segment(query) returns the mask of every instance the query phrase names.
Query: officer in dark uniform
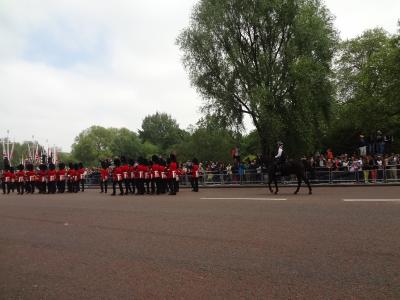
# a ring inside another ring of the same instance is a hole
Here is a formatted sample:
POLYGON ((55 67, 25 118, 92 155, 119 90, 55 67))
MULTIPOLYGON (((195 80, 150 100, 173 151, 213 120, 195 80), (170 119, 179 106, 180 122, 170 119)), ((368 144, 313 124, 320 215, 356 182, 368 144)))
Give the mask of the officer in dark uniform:
POLYGON ((276 171, 278 172, 282 172, 283 167, 286 161, 286 155, 283 148, 283 143, 280 141, 277 142, 278 149, 277 154, 275 157, 275 161, 276 171))

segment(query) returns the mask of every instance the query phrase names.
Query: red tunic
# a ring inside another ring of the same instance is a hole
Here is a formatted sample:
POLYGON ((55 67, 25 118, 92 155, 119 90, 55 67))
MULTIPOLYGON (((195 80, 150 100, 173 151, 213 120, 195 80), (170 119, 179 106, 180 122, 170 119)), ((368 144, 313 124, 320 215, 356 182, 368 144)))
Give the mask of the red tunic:
POLYGON ((199 165, 195 164, 193 164, 192 168, 192 172, 191 172, 193 177, 196 178, 200 177, 199 176, 199 165))
POLYGON ((108 169, 102 169, 100 170, 101 180, 104 182, 108 180, 109 174, 108 169))
POLYGON ((123 179, 122 170, 121 172, 121 167, 115 167, 113 170, 112 175, 113 173, 113 180, 116 181, 121 181, 123 179))
POLYGON ((77 177, 75 169, 69 169, 67 172, 68 179, 71 181, 75 181, 76 177, 77 177))
POLYGON ((25 181, 25 175, 26 177, 25 171, 17 171, 16 175, 15 173, 16 177, 16 181, 18 182, 22 182, 21 183, 25 181))
POLYGON ((66 170, 64 169, 60 170, 58 170, 57 173, 57 181, 65 181, 66 177, 66 170))
POLYGON ((48 178, 49 182, 55 182, 57 178, 57 174, 56 170, 49 170, 47 176, 48 174, 48 178))
POLYGON ((83 180, 86 172, 86 169, 85 168, 81 168, 77 170, 78 180, 83 180))
POLYGON ((26 172, 27 180, 30 182, 35 182, 36 180, 36 172, 34 171, 28 171, 26 172))
POLYGON ((144 179, 145 177, 145 172, 147 171, 147 167, 145 165, 139 164, 136 168, 135 178, 138 179, 144 179))
POLYGON ((172 162, 169 164, 167 177, 170 179, 174 179, 176 178, 177 170, 177 164, 176 162, 172 162))
POLYGON ((129 170, 129 166, 126 164, 120 167, 122 175, 123 175, 123 179, 129 179, 130 177, 129 170))
POLYGON ((47 171, 43 170, 40 170, 38 173, 37 180, 38 178, 38 182, 46 182, 47 176, 47 171))

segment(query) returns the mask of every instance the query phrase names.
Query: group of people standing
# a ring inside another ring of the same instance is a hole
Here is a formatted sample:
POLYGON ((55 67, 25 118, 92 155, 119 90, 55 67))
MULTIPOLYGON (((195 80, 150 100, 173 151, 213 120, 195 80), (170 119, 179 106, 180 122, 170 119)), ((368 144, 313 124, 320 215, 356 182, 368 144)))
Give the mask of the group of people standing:
MULTIPOLYGON (((100 193, 107 193, 109 178, 112 182, 112 195, 116 195, 118 186, 119 191, 119 195, 138 194, 136 195, 151 194, 164 194, 175 195, 179 190, 179 179, 183 174, 183 170, 180 168, 175 155, 171 154, 167 160, 166 160, 154 154, 150 160, 140 157, 136 161, 132 159, 127 159, 123 156, 114 160, 112 169, 109 161, 101 161, 100 180, 100 193)), ((193 159, 190 171, 191 175, 192 191, 198 192, 199 167, 197 159, 193 159)))
POLYGON ((63 162, 58 163, 57 168, 54 163, 50 162, 46 164, 42 163, 36 167, 33 163, 21 164, 15 168, 10 165, 8 159, 4 159, 4 169, 1 175, 1 182, 3 194, 9 194, 16 191, 18 195, 29 194, 33 194, 37 190, 39 194, 47 194, 63 193, 66 191, 72 193, 83 192, 85 188, 85 183, 86 169, 84 168, 82 163, 69 163, 68 168, 63 162))

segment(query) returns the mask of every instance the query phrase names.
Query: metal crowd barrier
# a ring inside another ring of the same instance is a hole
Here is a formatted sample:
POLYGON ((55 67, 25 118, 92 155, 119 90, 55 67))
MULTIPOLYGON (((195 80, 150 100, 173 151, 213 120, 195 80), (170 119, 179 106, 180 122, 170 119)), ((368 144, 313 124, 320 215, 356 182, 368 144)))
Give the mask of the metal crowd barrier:
MULTIPOLYGON (((378 169, 373 171, 369 170, 367 172, 363 171, 332 170, 325 168, 316 168, 306 174, 312 184, 370 184, 377 183, 381 184, 396 183, 400 183, 400 168, 394 167, 388 167, 384 169, 378 169)), ((268 174, 257 172, 245 171, 244 173, 232 172, 233 173, 203 172, 199 179, 199 185, 204 186, 220 186, 249 185, 264 185, 268 183, 268 174)), ((100 177, 98 173, 93 173, 86 178, 86 184, 90 186, 98 186, 100 177)), ((281 184, 296 184, 297 180, 294 175, 290 176, 283 176, 279 178, 281 184)), ((179 181, 181 186, 191 186, 191 176, 187 174, 180 177, 179 181)))

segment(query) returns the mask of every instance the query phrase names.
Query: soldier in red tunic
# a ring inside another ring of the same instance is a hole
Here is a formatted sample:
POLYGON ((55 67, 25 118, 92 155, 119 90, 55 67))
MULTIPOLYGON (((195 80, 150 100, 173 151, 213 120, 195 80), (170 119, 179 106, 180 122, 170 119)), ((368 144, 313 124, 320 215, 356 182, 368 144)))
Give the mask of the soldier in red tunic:
POLYGON ((112 173, 113 175, 113 193, 110 195, 115 196, 116 194, 116 185, 118 184, 120 192, 119 196, 120 195, 124 195, 122 184, 123 178, 123 176, 120 165, 121 163, 119 159, 115 159, 114 162, 114 168, 112 173))
POLYGON ((176 179, 177 173, 177 166, 176 157, 174 154, 170 154, 170 161, 168 167, 168 173, 167 173, 169 189, 169 195, 176 195, 177 189, 177 183, 176 179))
POLYGON ((129 169, 128 169, 130 180, 130 184, 131 190, 130 190, 132 194, 135 194, 135 174, 136 170, 135 161, 134 159, 130 159, 129 162, 129 169))
POLYGON ((50 194, 55 194, 56 192, 56 188, 57 172, 55 169, 55 165, 52 163, 50 163, 49 166, 48 175, 47 173, 48 184, 47 182, 48 192, 50 194))
POLYGON ((5 165, 3 175, 4 184, 3 187, 3 191, 4 195, 5 193, 9 194, 12 188, 12 178, 14 174, 11 172, 11 168, 10 165, 5 165))
POLYGON ((84 167, 82 162, 80 162, 78 166, 79 166, 78 171, 78 181, 79 181, 77 186, 78 190, 84 192, 85 188, 86 174, 87 173, 85 168, 84 167))
POLYGON ((65 192, 65 188, 66 180, 67 176, 66 175, 65 164, 61 162, 61 163, 58 164, 57 178, 57 189, 58 193, 63 193, 65 192))
POLYGON ((125 187, 125 192, 126 196, 130 191, 131 193, 130 180, 129 166, 128 164, 125 156, 122 156, 121 158, 121 162, 122 164, 120 168, 123 176, 123 180, 125 187))
POLYGON ((100 185, 101 193, 105 192, 106 194, 107 192, 108 187, 109 171, 109 167, 108 162, 104 161, 101 161, 100 178, 100 185))
POLYGON ((147 170, 147 168, 144 163, 145 163, 143 158, 139 156, 138 160, 138 164, 136 168, 135 179, 137 191, 138 196, 139 195, 143 195, 145 192, 145 185, 144 187, 145 181, 145 173, 147 170))
POLYGON ((191 181, 192 191, 194 192, 198 192, 198 188, 199 172, 199 166, 197 158, 193 158, 192 162, 191 173, 191 181))
POLYGON ((162 158, 160 158, 159 163, 159 169, 161 178, 160 183, 160 192, 161 194, 165 194, 167 190, 167 165, 166 161, 162 158))
POLYGON ((157 155, 153 155, 152 158, 152 167, 153 181, 155 185, 155 190, 157 195, 161 193, 161 176, 160 171, 159 158, 157 155))
POLYGON ((17 194, 22 195, 24 194, 25 186, 25 179, 26 175, 24 169, 24 165, 21 164, 17 166, 18 171, 16 173, 16 182, 17 194))
POLYGON ((74 165, 71 161, 69 164, 69 168, 67 172, 67 190, 70 194, 71 193, 74 191, 74 178, 76 174, 75 173, 74 165))
POLYGON ((45 194, 46 192, 47 174, 47 167, 46 165, 42 163, 39 167, 39 170, 37 178, 37 183, 40 195, 41 194, 45 194))
POLYGON ((26 185, 26 192, 29 193, 33 194, 35 191, 36 177, 36 173, 34 169, 34 167, 32 163, 29 163, 26 168, 27 168, 26 177, 27 180, 26 185))

